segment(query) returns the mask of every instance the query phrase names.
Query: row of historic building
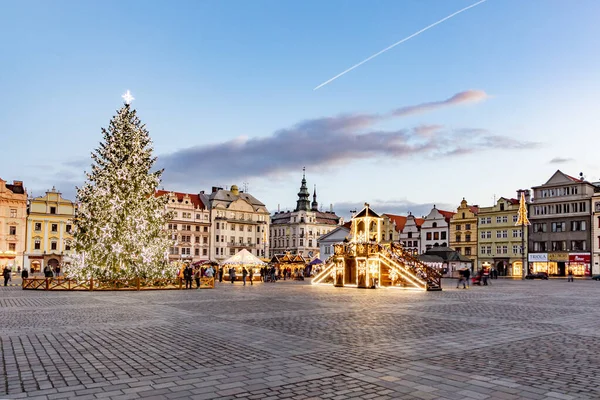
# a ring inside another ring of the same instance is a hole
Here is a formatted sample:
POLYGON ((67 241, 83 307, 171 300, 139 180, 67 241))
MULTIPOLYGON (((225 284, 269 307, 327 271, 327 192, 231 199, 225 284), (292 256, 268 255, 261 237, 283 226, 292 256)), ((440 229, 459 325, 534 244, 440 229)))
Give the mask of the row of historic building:
MULTIPOLYGON (((600 185, 556 171, 548 181, 529 190, 518 190, 515 197, 502 197, 489 207, 470 205, 464 198, 454 211, 440 210, 436 206, 425 216, 382 214, 381 236, 385 242, 400 242, 411 252, 430 262, 440 255, 448 265, 448 258, 454 257, 455 265, 468 265, 475 269, 488 265, 495 267, 501 275, 520 276, 523 272, 523 259, 528 270, 561 276, 572 270, 577 276, 600 272, 600 185), (531 225, 524 227, 516 225, 521 194, 525 197, 531 225)), ((227 190, 214 186, 210 193, 191 194, 160 190, 155 195, 167 197, 167 204, 174 217, 167 226, 174 240, 169 256, 171 260, 205 261, 209 260, 221 261, 245 248, 258 257, 266 258, 288 252, 312 259, 319 257, 324 260, 332 254, 332 244, 344 240, 350 228, 332 211, 320 210, 315 187, 311 198, 304 173, 295 209, 291 211, 277 211, 272 215, 261 201, 234 185, 227 190)), ((72 243, 71 228, 76 204, 63 198, 54 188, 41 197, 29 199, 21 181, 10 183, 0 180, 0 266, 7 263, 35 269, 68 261, 72 243)))

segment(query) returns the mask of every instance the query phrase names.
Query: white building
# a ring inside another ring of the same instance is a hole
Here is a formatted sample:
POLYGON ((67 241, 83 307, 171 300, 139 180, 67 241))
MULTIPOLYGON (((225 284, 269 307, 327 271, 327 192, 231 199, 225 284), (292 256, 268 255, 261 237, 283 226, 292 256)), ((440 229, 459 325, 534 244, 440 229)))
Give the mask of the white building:
MULTIPOLYGON (((321 260, 324 262, 330 257, 334 254, 334 244, 338 243, 343 242, 346 237, 350 234, 350 228, 344 225, 340 225, 328 233, 318 238, 318 243, 320 255, 321 260)), ((350 226, 350 223, 346 224, 350 226)))
MULTIPOLYGON (((592 229, 591 236, 592 258, 592 275, 600 274, 600 192, 595 192, 592 198, 592 216, 591 225, 592 229)), ((600 182, 593 184, 596 186, 596 190, 600 190, 600 182)))
POLYGON ((177 260, 195 262, 209 260, 211 241, 211 224, 209 207, 205 200, 201 194, 193 194, 174 192, 160 190, 156 192, 156 196, 167 196, 167 206, 173 217, 168 224, 168 228, 175 242, 174 246, 169 249, 169 258, 172 262, 177 260))
POLYGON ((214 186, 208 200, 210 205, 211 235, 213 245, 211 249, 211 260, 222 261, 241 250, 246 249, 258 257, 266 257, 269 253, 269 245, 268 240, 270 220, 270 214, 265 205, 250 194, 239 190, 234 184, 229 191, 214 186))
POLYGON ((420 245, 420 251, 422 254, 433 247, 447 247, 449 243, 449 232, 450 220, 454 214, 453 212, 439 210, 435 206, 425 218, 421 226, 420 245))
POLYGON ((303 174, 300 190, 298 194, 297 206, 293 212, 277 212, 271 217, 270 234, 270 255, 283 254, 288 252, 300 255, 309 260, 320 257, 320 250, 317 242, 320 237, 332 231, 339 225, 340 219, 332 210, 324 212, 318 210, 316 187, 314 191, 312 204, 309 199, 310 194, 307 188, 305 175, 303 174))
POLYGON ((424 222, 424 218, 416 218, 412 213, 408 213, 410 214, 406 217, 406 221, 402 230, 400 233, 400 240, 407 251, 414 255, 418 255, 420 253, 421 245, 421 227, 424 222))

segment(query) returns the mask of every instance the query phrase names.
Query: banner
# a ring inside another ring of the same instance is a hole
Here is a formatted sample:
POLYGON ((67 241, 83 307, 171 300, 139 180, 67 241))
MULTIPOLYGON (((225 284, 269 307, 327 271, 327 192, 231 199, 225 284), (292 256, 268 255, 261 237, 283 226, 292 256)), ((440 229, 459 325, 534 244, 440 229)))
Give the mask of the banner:
POLYGON ((557 252, 553 253, 548 253, 548 261, 559 262, 565 262, 569 261, 569 253, 565 252, 557 252))
POLYGON ((548 260, 548 253, 529 253, 528 256, 528 261, 531 262, 547 262, 548 260))
POLYGON ((589 264, 591 259, 590 254, 582 253, 581 254, 577 253, 572 253, 570 254, 569 255, 569 262, 574 263, 584 263, 589 264))

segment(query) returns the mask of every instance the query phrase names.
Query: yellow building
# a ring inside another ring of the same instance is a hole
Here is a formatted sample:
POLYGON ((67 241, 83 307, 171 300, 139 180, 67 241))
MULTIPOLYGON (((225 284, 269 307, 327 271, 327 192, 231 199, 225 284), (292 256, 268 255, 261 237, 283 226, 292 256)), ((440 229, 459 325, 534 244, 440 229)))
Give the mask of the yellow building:
MULTIPOLYGON (((485 263, 494 267, 500 276, 514 276, 518 277, 522 276, 522 256, 521 252, 522 244, 521 227, 515 226, 518 216, 519 200, 514 198, 506 198, 502 197, 497 200, 496 204, 490 207, 481 207, 478 214, 479 222, 478 226, 479 268, 485 263)), ((527 229, 525 229, 525 236, 527 235, 527 229)), ((527 243, 527 236, 524 241, 527 243)))
POLYGON ((75 211, 75 203, 62 198, 61 194, 54 188, 50 191, 46 192, 45 196, 35 198, 31 200, 27 220, 27 244, 24 259, 24 266, 34 272, 41 272, 46 265, 53 267, 69 262, 69 256, 72 252, 73 241, 72 230, 75 211))
POLYGON ((472 267, 476 270, 478 257, 477 246, 478 234, 477 217, 479 207, 475 205, 468 205, 467 201, 463 198, 460 205, 457 209, 457 211, 452 217, 450 221, 450 247, 454 249, 460 254, 465 256, 472 261, 472 267))
POLYGON ((0 178, 0 270, 5 266, 11 266, 14 273, 22 263, 22 258, 25 247, 27 206, 27 194, 23 186, 23 181, 14 181, 12 185, 1 179, 0 178))

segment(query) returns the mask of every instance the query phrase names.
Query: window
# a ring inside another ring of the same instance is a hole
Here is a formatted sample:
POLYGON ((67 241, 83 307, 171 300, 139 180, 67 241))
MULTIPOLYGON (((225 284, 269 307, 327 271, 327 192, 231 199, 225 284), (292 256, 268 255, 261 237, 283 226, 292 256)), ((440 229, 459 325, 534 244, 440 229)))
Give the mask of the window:
POLYGON ((546 242, 534 242, 533 244, 533 248, 535 252, 543 252, 548 251, 548 247, 546 242))
POLYGON ((520 238, 521 236, 521 230, 515 229, 513 229, 512 232, 512 237, 515 238, 520 238))
POLYGON ((203 236, 203 244, 208 244, 208 238, 207 236, 203 236))
POLYGON ((486 233, 486 237, 487 239, 491 239, 492 237, 492 231, 487 231, 486 233))
POLYGON ((260 238, 257 238, 256 241, 257 245, 261 244, 260 243, 260 238))
POLYGON ((195 226, 195 231, 198 232, 200 231, 200 226, 195 226))
POLYGON ((481 246, 480 249, 481 254, 486 254, 486 246, 481 246))
POLYGON ((199 248, 195 248, 195 256, 199 256, 200 254, 200 250, 199 248))
POLYGON ((56 224, 52 224, 51 227, 51 231, 54 232, 58 232, 58 225, 56 224))
POLYGON ((16 235, 16 226, 9 226, 9 235, 16 235))
POLYGON ((553 222, 551 226, 552 230, 552 232, 565 232, 566 230, 566 223, 564 222, 553 222))
POLYGON ((461 236, 462 235, 458 234, 456 236, 456 241, 457 243, 461 242, 461 236))
POLYGON ((67 224, 65 228, 65 229, 67 233, 71 233, 72 227, 72 225, 71 224, 67 224))
POLYGON ((304 246, 304 242, 303 239, 300 239, 299 242, 299 246, 304 246))
POLYGON ((56 207, 50 207, 50 214, 56 214, 56 207))
POLYGON ((481 231, 480 233, 480 237, 481 239, 485 239, 486 237, 486 233, 485 231, 481 231))
POLYGON ((432 225, 433 228, 437 228, 437 222, 433 222, 432 225))
POLYGON ((504 203, 500 203, 500 211, 504 211, 505 209, 505 205, 504 203))
POLYGON ((431 232, 427 232, 426 235, 426 240, 432 240, 432 234, 431 232))
POLYGON ((465 230, 471 230, 471 224, 465 224, 465 230))
POLYGON ((534 233, 542 232, 546 232, 546 223, 534 223, 533 225, 533 229, 534 233))
POLYGON ((486 224, 491 224, 491 217, 487 217, 486 220, 486 224))
POLYGON ((586 222, 584 221, 571 221, 571 231, 585 231, 586 229, 586 222))
POLYGON ((500 223, 502 222, 502 218, 501 216, 497 216, 496 219, 496 223, 500 223))
POLYGON ((243 225, 239 225, 238 228, 239 231, 244 231, 244 226, 243 225))
POLYGON ((10 209, 10 218, 17 218, 17 209, 10 209))
POLYGON ((235 255, 235 250, 236 249, 232 248, 230 250, 230 255, 235 255))
POLYGON ((496 247, 496 254, 502 254, 502 246, 498 245, 496 247))
POLYGON ((71 243, 70 241, 66 241, 65 244, 65 251, 70 251, 71 249, 71 243))
POLYGON ((517 245, 513 245, 512 248, 512 253, 514 254, 518 254, 519 252, 519 247, 521 247, 517 245))
POLYGON ((238 237, 238 240, 239 244, 243 244, 243 237, 238 237))
POLYGON ((567 250, 567 245, 566 241, 552 241, 551 243, 551 247, 552 251, 563 251, 567 250))
POLYGON ((201 237, 197 236, 195 238, 195 243, 200 243, 200 238, 201 237))
POLYGON ((41 231, 42 228, 42 224, 40 223, 35 223, 34 226, 34 230, 37 231, 41 231))
POLYGON ((433 240, 439 240, 439 232, 434 232, 433 238, 435 239, 433 240))
POLYGON ((196 214, 195 218, 198 220, 201 219, 201 215, 200 214, 196 214))
POLYGON ((216 224, 216 229, 220 229, 220 224, 218 221, 216 224))
POLYGON ((469 247, 465 247, 465 253, 463 254, 467 255, 471 255, 471 248, 469 247))
POLYGON ((36 250, 40 250, 41 246, 41 241, 38 239, 37 238, 34 242, 34 249, 36 250))
POLYGON ((459 224, 457 225, 456 226, 456 230, 460 231, 461 229, 461 225, 459 224))
MULTIPOLYGON (((414 232, 408 232, 408 238, 412 238, 412 233, 414 232)), ((600 224, 600 216, 599 218, 599 226, 600 224)))
POLYGON ((502 223, 507 223, 508 221, 508 216, 503 216, 502 219, 502 223))
POLYGON ((207 256, 208 249, 204 248, 203 250, 202 248, 202 254, 203 256, 207 256))
POLYGON ((203 232, 206 232, 204 233, 208 232, 208 227, 206 226, 203 227, 203 232))
POLYGON ((502 231, 498 230, 497 232, 496 230, 496 238, 498 239, 502 238, 502 231))
POLYGON ((446 234, 448 234, 444 231, 442 232, 441 233, 441 240, 446 240, 446 234))
POLYGON ((235 224, 231 224, 230 226, 230 230, 235 231, 235 224))
POLYGON ((486 218, 482 217, 480 219, 480 224, 482 225, 486 224, 486 218))
POLYGON ((458 254, 461 254, 462 248, 458 247, 455 248, 455 249, 458 254))
POLYGON ((513 215, 512 218, 512 222, 515 223, 516 223, 518 219, 518 215, 513 215))
POLYGON ((466 234, 465 236, 465 240, 466 242, 470 242, 471 240, 471 236, 470 234, 466 234))
POLYGON ((507 230, 503 230, 502 233, 502 238, 508 238, 508 232, 507 230))
POLYGON ((584 241, 571 241, 571 250, 576 251, 582 251, 586 250, 586 242, 584 241))
POLYGON ((51 244, 51 250, 57 250, 57 243, 56 241, 52 241, 51 244))
POLYGON ((16 244, 14 243, 9 243, 8 246, 8 250, 14 252, 16 251, 16 244))

